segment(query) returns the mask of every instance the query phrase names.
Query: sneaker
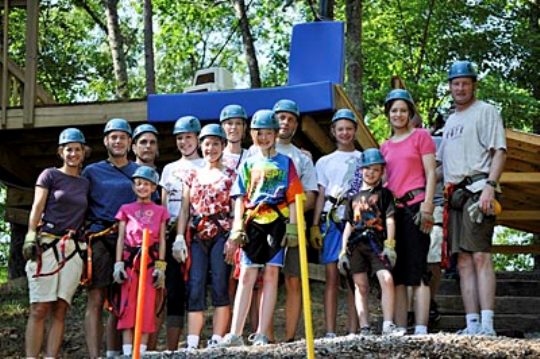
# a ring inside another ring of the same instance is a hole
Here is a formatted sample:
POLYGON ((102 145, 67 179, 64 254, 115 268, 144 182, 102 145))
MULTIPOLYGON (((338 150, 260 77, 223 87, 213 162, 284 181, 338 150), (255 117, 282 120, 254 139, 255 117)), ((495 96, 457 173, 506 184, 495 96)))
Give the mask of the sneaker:
POLYGON ((381 334, 383 335, 392 336, 404 336, 407 332, 406 328, 400 327, 398 327, 394 324, 390 324, 385 330, 384 328, 381 334))
POLYGON ((216 345, 216 347, 221 348, 232 347, 241 346, 245 345, 242 337, 231 333, 227 333, 224 337, 222 341, 216 345))
POLYGON ((207 348, 214 348, 218 347, 219 342, 217 340, 213 339, 209 338, 211 339, 208 339, 207 344, 207 348))
POLYGON ((470 330, 470 329, 466 327, 466 328, 459 330, 455 333, 458 335, 478 335, 479 331, 470 330))
POLYGON ((248 337, 248 341, 251 342, 253 346, 259 346, 268 345, 269 343, 268 337, 266 335, 259 333, 253 333, 248 337))
POLYGON ((363 336, 367 336, 374 335, 374 333, 370 326, 367 326, 360 328, 359 335, 363 336))
POLYGON ((475 335, 484 336, 496 337, 497 335, 495 331, 493 329, 481 328, 477 334, 475 335))
POLYGON ((330 332, 329 332, 325 334, 324 338, 327 339, 332 339, 337 337, 336 333, 330 332))
POLYGON ((440 321, 441 317, 441 315, 438 309, 438 305, 435 301, 431 301, 429 313, 429 323, 433 325, 434 324, 440 321))

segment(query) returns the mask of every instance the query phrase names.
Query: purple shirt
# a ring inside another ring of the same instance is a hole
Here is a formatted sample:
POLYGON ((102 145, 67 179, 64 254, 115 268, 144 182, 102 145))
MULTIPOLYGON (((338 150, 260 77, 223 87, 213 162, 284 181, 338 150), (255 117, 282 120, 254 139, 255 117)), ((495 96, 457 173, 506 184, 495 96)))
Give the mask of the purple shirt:
POLYGON ((42 219, 48 223, 54 224, 55 233, 69 229, 79 229, 83 223, 84 218, 87 207, 87 197, 89 189, 89 182, 87 178, 72 176, 64 173, 56 168, 46 168, 39 176, 35 185, 48 190, 47 200, 42 219))

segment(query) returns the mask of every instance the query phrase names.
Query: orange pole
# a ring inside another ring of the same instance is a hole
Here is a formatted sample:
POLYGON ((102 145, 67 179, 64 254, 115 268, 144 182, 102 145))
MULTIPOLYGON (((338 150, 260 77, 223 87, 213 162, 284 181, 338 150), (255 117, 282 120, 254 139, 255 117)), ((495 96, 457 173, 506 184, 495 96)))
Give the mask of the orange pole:
POLYGON ((148 254, 149 230, 147 227, 143 232, 142 251, 141 255, 137 298, 136 317, 134 334, 133 339, 133 344, 132 359, 140 359, 140 349, 142 330, 144 310, 145 288, 147 274, 148 254))

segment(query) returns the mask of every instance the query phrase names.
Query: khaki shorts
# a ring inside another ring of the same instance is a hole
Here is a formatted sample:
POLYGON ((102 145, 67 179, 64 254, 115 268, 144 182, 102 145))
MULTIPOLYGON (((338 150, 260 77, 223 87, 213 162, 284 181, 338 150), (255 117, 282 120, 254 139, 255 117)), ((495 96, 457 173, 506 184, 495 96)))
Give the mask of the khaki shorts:
MULTIPOLYGON (((25 269, 28 279, 30 303, 34 303, 53 302, 62 299, 70 304, 73 297, 79 284, 81 277, 83 265, 82 260, 76 252, 73 257, 67 261, 59 272, 48 276, 33 277, 37 270, 37 261, 27 261, 25 269)), ((55 271, 58 267, 58 262, 55 256, 53 248, 50 248, 41 254, 41 259, 42 263, 41 272, 43 274, 55 271)), ((67 240, 65 246, 65 253, 66 257, 70 255, 76 250, 74 240, 67 240)), ((59 241, 56 246, 59 254, 61 244, 59 241)))
POLYGON ((452 254, 462 252, 491 252, 492 240, 496 218, 495 216, 484 216, 483 222, 479 224, 472 222, 466 209, 476 201, 476 195, 467 200, 462 210, 450 209, 449 216, 448 240, 452 254))
POLYGON ((435 225, 434 225, 430 235, 430 246, 427 258, 428 263, 441 263, 442 253, 443 231, 442 222, 443 224, 443 206, 436 206, 433 213, 434 221, 435 225))
POLYGON ((352 274, 364 273, 368 273, 368 275, 375 275, 378 271, 386 269, 384 264, 381 260, 378 255, 374 253, 369 244, 364 241, 360 241, 356 246, 352 252, 350 258, 350 270, 352 274))

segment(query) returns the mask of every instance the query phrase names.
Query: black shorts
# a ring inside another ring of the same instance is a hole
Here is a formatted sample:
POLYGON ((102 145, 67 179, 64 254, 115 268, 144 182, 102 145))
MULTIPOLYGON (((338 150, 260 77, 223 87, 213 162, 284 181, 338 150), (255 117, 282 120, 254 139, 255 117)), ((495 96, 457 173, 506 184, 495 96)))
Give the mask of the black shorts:
POLYGON ((420 203, 402 208, 396 207, 395 217, 396 227, 396 251, 397 257, 396 264, 392 272, 395 285, 418 286, 423 283, 425 285, 429 285, 431 275, 427 263, 427 255, 429 251, 430 241, 430 235, 422 232, 414 222, 413 216, 419 211, 420 203))
POLYGON ((116 254, 115 254, 118 235, 119 234, 115 233, 110 235, 100 237, 92 239, 92 278, 89 289, 102 288, 108 287, 113 281, 113 271, 116 254))
POLYGON ((368 273, 369 276, 376 273, 380 270, 386 269, 383 262, 366 241, 360 241, 355 247, 352 252, 350 256, 350 260, 351 272, 353 274, 364 273, 368 273))

